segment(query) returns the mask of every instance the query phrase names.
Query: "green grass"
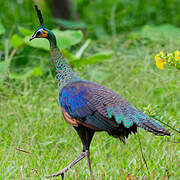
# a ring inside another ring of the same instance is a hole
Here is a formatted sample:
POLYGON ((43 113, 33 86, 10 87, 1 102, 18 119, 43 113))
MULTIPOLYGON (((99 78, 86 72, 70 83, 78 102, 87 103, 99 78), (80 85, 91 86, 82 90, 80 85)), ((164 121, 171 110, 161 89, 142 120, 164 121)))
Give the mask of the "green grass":
MULTIPOLYGON (((0 179, 45 179, 45 175, 53 173, 60 170, 79 155, 82 149, 82 146, 79 138, 75 131, 63 120, 58 100, 58 92, 55 78, 51 74, 47 77, 40 77, 22 81, 10 81, 0 86, 0 125, 1 129, 0 134, 0 179), (15 150, 15 148, 22 148, 31 153, 29 154, 15 150)), ((167 42, 163 47, 159 44, 151 42, 149 43, 142 43, 135 40, 125 40, 126 35, 121 35, 118 39, 112 43, 110 38, 105 42, 94 42, 86 55, 91 54, 98 49, 105 48, 114 51, 114 56, 110 61, 106 61, 95 65, 88 65, 80 74, 83 78, 100 83, 117 92, 141 110, 151 104, 154 108, 157 114, 162 117, 165 122, 176 128, 180 127, 180 93, 180 75, 179 71, 173 68, 167 68, 163 71, 156 69, 153 57, 160 49, 167 50, 173 50, 178 48, 173 42, 167 42)), ((180 144, 167 141, 179 141, 179 134, 167 128, 173 135, 169 138, 159 137, 140 129, 138 135, 131 135, 124 146, 119 140, 109 136, 107 133, 96 133, 91 145, 91 159, 93 169, 96 179, 133 179, 167 179, 167 175, 171 180, 180 179, 180 144), (149 175, 142 158, 138 137, 141 139, 142 149, 144 154, 150 171, 149 175)), ((66 174, 66 179, 90 179, 86 159, 84 159, 66 174)), ((54 179, 61 179, 60 177, 54 179)))

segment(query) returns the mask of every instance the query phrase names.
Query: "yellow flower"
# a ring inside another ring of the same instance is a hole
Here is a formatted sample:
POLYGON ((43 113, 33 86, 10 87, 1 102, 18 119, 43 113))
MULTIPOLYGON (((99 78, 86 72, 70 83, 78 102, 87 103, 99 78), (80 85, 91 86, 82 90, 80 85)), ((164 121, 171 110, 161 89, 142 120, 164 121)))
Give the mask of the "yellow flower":
POLYGON ((164 64, 166 64, 166 63, 163 59, 158 56, 163 53, 161 51, 159 55, 158 53, 155 57, 156 65, 159 69, 163 70, 164 68, 164 64))
POLYGON ((174 66, 179 69, 180 69, 180 51, 178 50, 175 51, 171 53, 169 53, 163 54, 165 53, 161 51, 159 54, 156 54, 155 59, 156 64, 157 68, 161 69, 162 70, 164 69, 164 65, 167 64, 173 66, 174 66))
POLYGON ((176 50, 175 53, 175 60, 179 61, 180 63, 180 51, 178 50, 176 50))
POLYGON ((173 54, 171 53, 167 53, 168 58, 168 62, 172 62, 171 61, 173 57, 173 54))
POLYGON ((161 57, 163 57, 164 56, 164 52, 161 51, 159 55, 161 57))

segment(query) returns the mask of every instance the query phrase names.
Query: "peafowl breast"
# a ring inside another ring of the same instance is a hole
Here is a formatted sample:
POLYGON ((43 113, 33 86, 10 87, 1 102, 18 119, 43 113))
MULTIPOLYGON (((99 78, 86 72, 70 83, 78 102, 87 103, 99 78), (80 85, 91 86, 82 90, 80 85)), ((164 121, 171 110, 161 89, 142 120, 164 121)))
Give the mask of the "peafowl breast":
POLYGON ((86 156, 87 159, 91 177, 93 178, 93 175, 90 160, 90 156, 89 149, 91 141, 95 132, 102 131, 106 131, 110 135, 121 140, 121 141, 125 142, 125 138, 127 138, 129 134, 137 132, 137 128, 139 127, 156 135, 163 136, 171 134, 161 125, 136 108, 118 94, 103 86, 99 84, 87 81, 80 78, 72 69, 66 61, 63 55, 60 51, 57 46, 56 39, 55 35, 51 31, 44 27, 42 15, 40 11, 36 5, 35 7, 40 21, 41 27, 37 29, 33 35, 30 40, 37 38, 46 38, 50 43, 50 51, 51 59, 55 68, 56 72, 56 77, 58 82, 59 94, 59 101, 62 111, 65 120, 75 129, 79 136, 82 142, 83 146, 82 152, 81 152, 79 157, 78 157, 66 167, 60 171, 52 175, 46 176, 49 177, 62 175, 62 179, 64 177, 64 173, 66 172, 73 166, 86 156))

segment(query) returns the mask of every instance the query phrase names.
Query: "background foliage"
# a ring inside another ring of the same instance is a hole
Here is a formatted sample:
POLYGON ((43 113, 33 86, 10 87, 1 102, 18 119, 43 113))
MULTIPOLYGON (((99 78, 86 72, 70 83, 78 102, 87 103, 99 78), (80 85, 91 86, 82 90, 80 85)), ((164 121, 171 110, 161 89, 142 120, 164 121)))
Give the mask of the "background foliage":
MULTIPOLYGON (((166 68, 163 72, 155 67, 154 56, 161 50, 166 51, 174 51, 180 47, 180 8, 178 0, 139 0, 135 1, 111 0, 75 0, 71 2, 69 19, 56 18, 52 15, 54 10, 52 5, 55 0, 35 0, 10 0, 4 1, 0 0, 0 44, 0 163, 0 179, 44 179, 45 175, 57 171, 65 166, 80 153, 81 149, 80 141, 71 128, 64 121, 59 109, 57 87, 53 68, 49 59, 48 42, 44 39, 28 42, 29 38, 39 26, 38 20, 33 5, 38 4, 42 11, 46 28, 54 30, 63 53, 68 61, 81 77, 88 80, 98 82, 119 93, 137 107, 151 116, 159 118, 169 125, 178 130, 180 126, 180 94, 180 75, 178 70, 172 67, 166 68), (14 149, 18 147, 27 150, 30 154, 22 153, 14 149)), ((157 137, 139 129, 139 134, 149 169, 149 174, 144 164, 139 147, 138 136, 130 136, 125 147, 117 140, 104 133, 97 133, 92 143, 91 152, 92 165, 97 179, 134 179, 180 179, 180 173, 179 166, 180 162, 179 155, 180 150, 179 143, 180 139, 177 132, 169 129, 172 133, 171 138, 157 137)), ((89 179, 87 164, 83 161, 73 169, 72 172, 67 174, 67 179, 89 179)))

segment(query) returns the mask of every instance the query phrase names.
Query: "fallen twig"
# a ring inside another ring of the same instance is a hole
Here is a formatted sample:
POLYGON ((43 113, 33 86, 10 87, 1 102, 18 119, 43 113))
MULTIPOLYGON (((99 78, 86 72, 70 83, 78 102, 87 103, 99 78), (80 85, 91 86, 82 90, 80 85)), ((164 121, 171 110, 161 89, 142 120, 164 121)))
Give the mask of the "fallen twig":
POLYGON ((28 153, 31 153, 23 149, 17 148, 14 149, 22 152, 30 154, 28 153))
POLYGON ((150 173, 146 160, 142 150, 142 147, 139 135, 138 136, 139 143, 140 147, 140 150, 142 157, 147 169, 148 173, 149 176, 150 174, 150 173))

